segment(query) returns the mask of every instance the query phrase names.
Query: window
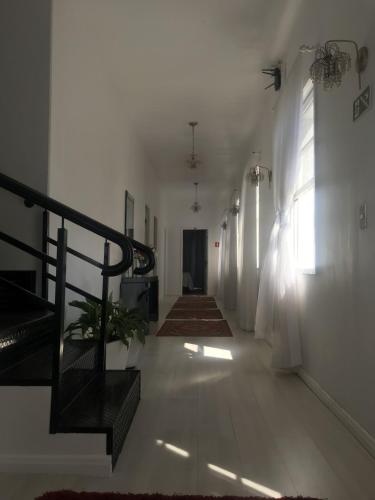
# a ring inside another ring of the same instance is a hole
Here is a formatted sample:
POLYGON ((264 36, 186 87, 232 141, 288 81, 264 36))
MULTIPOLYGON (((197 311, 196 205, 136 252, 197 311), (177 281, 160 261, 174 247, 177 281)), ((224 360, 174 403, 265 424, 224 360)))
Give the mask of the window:
POLYGON ((314 129, 314 90, 312 81, 308 80, 303 90, 303 105, 301 127, 301 142, 299 154, 299 167, 296 190, 294 196, 294 208, 293 212, 295 255, 297 267, 301 272, 315 274, 315 152, 314 129))

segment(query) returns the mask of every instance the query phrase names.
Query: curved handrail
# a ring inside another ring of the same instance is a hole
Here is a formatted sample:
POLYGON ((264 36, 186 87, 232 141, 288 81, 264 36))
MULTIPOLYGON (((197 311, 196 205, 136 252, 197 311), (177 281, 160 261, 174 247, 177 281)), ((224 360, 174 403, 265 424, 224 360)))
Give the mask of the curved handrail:
POLYGON ((145 266, 140 267, 136 267, 132 272, 136 275, 144 275, 151 271, 154 268, 155 264, 155 257, 153 252, 151 248, 135 240, 131 239, 130 240, 133 247, 134 248, 147 256, 148 262, 145 266))
POLYGON ((105 276, 114 276, 119 275, 131 267, 133 260, 133 256, 132 243, 129 238, 117 231, 65 205, 30 187, 9 177, 4 174, 0 173, 0 187, 24 199, 26 206, 37 205, 96 234, 116 244, 121 248, 122 254, 122 260, 116 264, 107 266, 103 268, 102 273, 105 276))

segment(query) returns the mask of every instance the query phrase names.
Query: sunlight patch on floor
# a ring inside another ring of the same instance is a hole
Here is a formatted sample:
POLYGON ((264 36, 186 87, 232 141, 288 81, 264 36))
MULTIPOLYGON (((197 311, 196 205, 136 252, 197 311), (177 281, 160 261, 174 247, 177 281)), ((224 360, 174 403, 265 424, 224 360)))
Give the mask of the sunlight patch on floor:
POLYGON ((184 348, 193 352, 197 353, 199 350, 199 346, 195 344, 185 343, 184 346, 184 348))
MULTIPOLYGON (((202 351, 204 357, 209 357, 213 358, 229 360, 233 360, 233 357, 231 351, 227 349, 212 347, 207 346, 203 346, 202 351)), ((199 353, 201 347, 197 344, 185 343, 184 348, 191 352, 199 353)), ((191 358, 191 353, 190 356, 191 358)))
POLYGON ((209 469, 227 478, 234 480, 240 480, 243 485, 248 487, 257 492, 268 496, 277 499, 282 497, 281 493, 271 489, 265 486, 250 480, 246 478, 240 478, 234 473, 230 471, 210 463, 208 465, 209 469))
POLYGON ((163 446, 168 450, 176 454, 185 458, 186 458, 190 457, 190 453, 185 450, 178 447, 169 443, 165 443, 164 441, 160 440, 156 440, 156 444, 159 446, 163 446))
POLYGON ((203 348, 203 353, 205 357, 211 357, 220 359, 233 360, 232 354, 230 350, 226 349, 217 348, 205 346, 203 348))
POLYGON ((245 478, 241 478, 241 482, 246 486, 258 492, 272 497, 273 498, 282 498, 282 495, 278 492, 260 484, 245 478))
POLYGON ((210 463, 209 462, 208 467, 209 469, 233 480, 235 480, 237 479, 237 475, 227 470, 210 463))

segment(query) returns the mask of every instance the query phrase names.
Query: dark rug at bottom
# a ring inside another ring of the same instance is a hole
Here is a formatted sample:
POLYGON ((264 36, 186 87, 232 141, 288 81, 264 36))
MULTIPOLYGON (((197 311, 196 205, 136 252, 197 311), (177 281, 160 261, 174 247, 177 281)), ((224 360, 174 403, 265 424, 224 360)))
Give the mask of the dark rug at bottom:
POLYGON ((166 320, 165 322, 158 332, 157 336, 170 336, 174 337, 176 336, 199 337, 232 337, 232 333, 228 323, 226 320, 166 320))
MULTIPOLYGON (((181 495, 142 494, 132 494, 110 493, 98 493, 65 491, 49 492, 34 500, 172 500, 214 500, 219 498, 223 500, 264 500, 264 497, 250 496, 245 497, 227 496, 217 497, 219 496, 181 495)), ((291 500, 295 499, 306 500, 322 500, 312 497, 284 497, 278 500, 291 500)))

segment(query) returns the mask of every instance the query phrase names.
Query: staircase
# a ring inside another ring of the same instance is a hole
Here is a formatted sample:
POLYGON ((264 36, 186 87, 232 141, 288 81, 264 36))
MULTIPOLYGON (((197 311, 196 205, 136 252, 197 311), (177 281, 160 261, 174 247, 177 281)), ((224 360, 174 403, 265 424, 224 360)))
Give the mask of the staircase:
MULTIPOLYGON (((76 211, 0 173, 0 187, 23 199, 26 209, 41 209, 43 232, 41 239, 41 251, 0 231, 0 241, 13 246, 39 259, 42 264, 42 283, 40 296, 12 281, 0 276, 0 387, 7 387, 6 397, 10 397, 12 386, 17 393, 18 387, 49 388, 49 431, 51 435, 61 434, 80 435, 105 435, 105 454, 109 455, 114 469, 140 399, 140 372, 136 370, 105 370, 106 336, 106 305, 108 297, 110 277, 120 275, 133 265, 133 248, 145 255, 147 263, 144 267, 136 268, 133 272, 140 275, 148 273, 155 264, 151 249, 76 211), (101 335, 99 340, 73 340, 65 336, 66 289, 102 304, 101 335), (66 280, 67 253, 89 264, 102 275, 102 297, 96 297, 66 280), (104 239, 103 262, 99 262, 67 246, 67 231, 63 224, 66 219, 104 239), (62 217, 56 240, 49 236, 49 212, 62 217), (116 264, 110 264, 110 243, 120 246, 123 259, 116 264), (48 295, 48 281, 55 282, 55 292, 52 301, 48 295), (56 258, 49 254, 50 247, 56 247, 56 258), (55 267, 55 273, 50 272, 55 267)), ((45 439, 45 436, 35 436, 35 439, 45 439)))

